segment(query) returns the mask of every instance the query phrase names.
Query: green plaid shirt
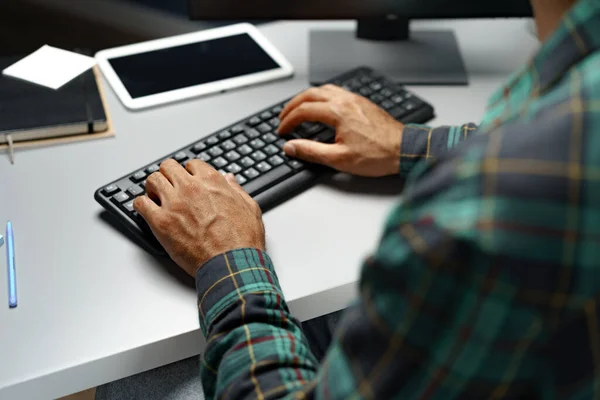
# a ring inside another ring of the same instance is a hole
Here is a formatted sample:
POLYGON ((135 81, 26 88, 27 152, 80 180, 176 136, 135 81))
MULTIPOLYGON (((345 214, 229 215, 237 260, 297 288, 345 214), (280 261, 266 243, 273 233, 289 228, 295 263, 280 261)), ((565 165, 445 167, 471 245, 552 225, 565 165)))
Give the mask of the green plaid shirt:
POLYGON ((202 380, 207 398, 294 398, 509 399, 600 399, 600 89, 600 0, 580 0, 529 64, 492 97, 484 121, 478 126, 436 128, 409 126, 404 131, 401 160, 401 174, 410 173, 404 196, 385 224, 379 248, 365 264, 360 281, 360 298, 346 311, 324 363, 319 364, 310 351, 299 324, 289 312, 268 254, 252 249, 237 249, 210 260, 196 275, 201 326, 208 343, 202 362, 202 380))

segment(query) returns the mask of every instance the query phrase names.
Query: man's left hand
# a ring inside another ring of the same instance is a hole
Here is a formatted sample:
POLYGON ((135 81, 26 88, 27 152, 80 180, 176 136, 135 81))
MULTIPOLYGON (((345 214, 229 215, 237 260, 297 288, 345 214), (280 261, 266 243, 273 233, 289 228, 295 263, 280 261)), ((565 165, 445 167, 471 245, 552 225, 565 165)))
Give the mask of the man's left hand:
POLYGON ((192 160, 183 168, 175 161, 171 159, 161 163, 160 171, 149 176, 146 182, 147 195, 137 197, 133 206, 148 223, 153 233, 174 261, 189 274, 193 277, 202 265, 215 256, 239 248, 254 248, 265 251, 265 233, 259 206, 237 183, 232 175, 224 176, 207 164, 199 160, 192 160))

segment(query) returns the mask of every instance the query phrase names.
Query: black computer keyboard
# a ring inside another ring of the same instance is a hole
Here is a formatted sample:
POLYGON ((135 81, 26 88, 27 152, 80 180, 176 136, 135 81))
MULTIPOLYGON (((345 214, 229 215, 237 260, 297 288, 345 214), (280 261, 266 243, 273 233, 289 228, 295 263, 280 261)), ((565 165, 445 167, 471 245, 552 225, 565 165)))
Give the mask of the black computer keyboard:
MULTIPOLYGON (((113 214, 150 250, 159 254, 164 254, 164 250, 153 236, 145 222, 133 208, 133 199, 145 193, 145 180, 152 173, 159 170, 160 163, 172 157, 183 166, 193 159, 203 160, 221 172, 234 174, 238 183, 252 196, 265 211, 305 189, 332 170, 287 157, 281 149, 289 138, 305 138, 322 142, 333 142, 335 138, 335 129, 320 123, 305 122, 284 138, 279 137, 276 131, 280 121, 278 117, 288 99, 182 148, 134 171, 96 190, 95 198, 103 207, 113 214)), ((331 80, 330 82, 368 98, 384 109, 396 119, 404 123, 423 123, 433 118, 434 112, 432 107, 401 86, 394 83, 369 68, 358 68, 331 80)))

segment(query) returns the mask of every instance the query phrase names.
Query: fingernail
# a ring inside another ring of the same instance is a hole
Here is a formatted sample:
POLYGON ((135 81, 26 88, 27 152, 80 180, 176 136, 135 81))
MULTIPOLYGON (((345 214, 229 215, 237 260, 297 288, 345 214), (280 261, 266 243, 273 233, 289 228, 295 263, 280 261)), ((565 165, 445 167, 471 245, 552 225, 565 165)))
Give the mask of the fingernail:
POLYGON ((283 148, 284 152, 288 155, 292 157, 295 157, 296 153, 296 149, 294 145, 290 143, 286 143, 283 148))

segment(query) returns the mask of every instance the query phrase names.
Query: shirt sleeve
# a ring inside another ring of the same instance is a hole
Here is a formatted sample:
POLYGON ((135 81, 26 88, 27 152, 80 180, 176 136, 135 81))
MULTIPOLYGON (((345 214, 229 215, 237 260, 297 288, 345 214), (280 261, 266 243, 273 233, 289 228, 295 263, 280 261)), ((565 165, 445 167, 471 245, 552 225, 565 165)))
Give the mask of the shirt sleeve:
POLYGON ((400 174, 404 176, 408 175, 419 161, 424 160, 435 160, 457 146, 458 144, 472 136, 477 130, 477 125, 470 123, 460 126, 443 126, 435 128, 423 125, 409 124, 404 127, 402 138, 400 161, 400 174))
POLYGON ((197 277, 201 326, 209 342, 203 360, 202 377, 207 398, 271 399, 276 398, 388 398, 445 400, 451 398, 540 398, 540 380, 550 381, 551 373, 543 350, 549 335, 544 307, 550 308, 560 281, 558 269, 544 260, 556 247, 553 237, 540 237, 535 229, 527 229, 529 222, 548 223, 562 216, 509 195, 535 191, 536 195, 549 196, 553 188, 517 176, 510 179, 489 174, 491 156, 503 142, 510 148, 520 133, 516 130, 512 140, 481 134, 451 156, 422 165, 410 178, 403 199, 390 215, 377 251, 365 264, 360 281, 360 297, 345 313, 322 366, 312 356, 299 324, 289 312, 271 262, 265 253, 249 249, 237 250, 217 257, 199 270, 197 277))

